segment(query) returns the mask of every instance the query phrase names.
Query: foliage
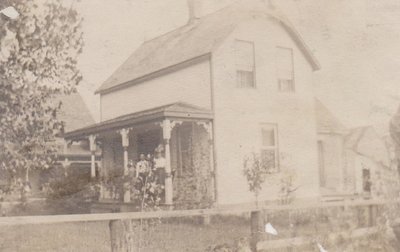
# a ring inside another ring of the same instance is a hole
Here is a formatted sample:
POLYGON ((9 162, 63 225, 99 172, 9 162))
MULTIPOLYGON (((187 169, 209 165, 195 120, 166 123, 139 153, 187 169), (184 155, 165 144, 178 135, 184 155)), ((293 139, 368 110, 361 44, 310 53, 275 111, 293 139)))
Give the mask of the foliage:
POLYGON ((398 146, 400 146, 400 106, 396 113, 392 118, 390 122, 390 132, 391 136, 397 145, 398 146))
POLYGON ((249 239, 245 237, 241 237, 237 241, 236 240, 234 245, 227 244, 227 243, 210 246, 206 249, 206 252, 251 252, 249 239))
POLYGON ((212 180, 201 177, 196 177, 193 172, 185 172, 179 179, 179 188, 183 189, 177 193, 177 197, 174 200, 176 209, 202 209, 211 207, 213 202, 211 198, 204 188, 212 180))
POLYGON ((243 174, 246 178, 249 187, 249 191, 253 193, 256 200, 256 204, 258 204, 258 198, 263 186, 267 179, 271 181, 267 183, 277 185, 279 189, 279 199, 281 204, 288 204, 292 202, 295 196, 294 193, 300 186, 295 186, 296 172, 290 168, 296 164, 289 164, 289 157, 283 153, 280 154, 281 158, 279 172, 277 172, 275 161, 275 157, 271 155, 263 155, 253 152, 245 156, 243 164, 243 174))
POLYGON ((123 193, 123 189, 121 185, 122 185, 124 180, 123 177, 123 170, 121 169, 111 169, 108 175, 101 178, 100 181, 101 185, 103 186, 104 190, 110 194, 109 196, 111 199, 118 200, 122 198, 123 193))
POLYGON ((192 162, 191 167, 183 171, 181 175, 175 178, 175 185, 174 192, 175 197, 174 201, 176 209, 190 209, 209 208, 213 203, 212 197, 213 191, 213 185, 211 185, 212 179, 212 175, 210 171, 210 160, 208 144, 204 139, 207 139, 206 132, 200 127, 193 127, 199 133, 194 135, 199 138, 192 141, 190 155, 192 158, 192 162))
POLYGON ((48 199, 65 199, 73 197, 83 200, 91 198, 98 198, 99 187, 97 181, 94 181, 87 177, 77 174, 72 173, 66 177, 62 176, 56 177, 58 178, 53 178, 49 184, 48 199))
POLYGON ((161 204, 164 193, 164 186, 156 183, 156 178, 154 173, 150 174, 144 182, 141 177, 136 178, 134 172, 127 175, 123 175, 123 170, 115 169, 110 171, 108 175, 99 179, 97 182, 97 187, 102 186, 105 193, 109 193, 108 197, 115 200, 123 200, 124 190, 129 190, 131 194, 131 201, 137 206, 140 211, 152 210, 157 210, 161 204))
POLYGON ((262 158, 259 154, 253 152, 245 157, 243 167, 243 173, 247 180, 250 192, 254 193, 256 200, 257 205, 258 203, 258 198, 259 194, 262 189, 262 186, 266 179, 267 175, 271 173, 271 169, 274 164, 272 159, 266 159, 262 158))
POLYGON ((58 95, 71 93, 75 91, 75 86, 81 81, 81 75, 77 67, 77 56, 81 52, 83 44, 80 26, 82 21, 75 10, 64 6, 60 0, 35 1, 31 0, 23 1, 11 0, 0 3, 0 8, 5 8, 6 4, 14 6, 20 14, 19 18, 11 20, 1 15, 0 20, 0 120, 0 171, 8 174, 14 182, 17 177, 22 177, 31 169, 46 169, 54 164, 57 152, 54 143, 55 135, 63 131, 64 123, 57 118, 57 113, 61 105, 54 102, 54 98, 58 95))
MULTIPOLYGON (((393 116, 390 122, 389 127, 390 134, 395 144, 395 150, 396 154, 397 162, 400 162, 400 106, 397 111, 393 116)), ((400 173, 400 165, 397 166, 398 173, 400 173)))
POLYGON ((282 204, 288 204, 292 202, 293 202, 295 196, 294 194, 298 188, 299 187, 295 187, 295 185, 296 173, 289 169, 282 169, 280 181, 280 200, 282 204))
POLYGON ((140 211, 156 210, 159 209, 160 204, 162 201, 165 190, 163 185, 157 184, 156 181, 155 174, 151 173, 146 179, 146 181, 142 181, 140 177, 138 178, 131 178, 131 197, 132 201, 137 203, 140 208, 140 211))

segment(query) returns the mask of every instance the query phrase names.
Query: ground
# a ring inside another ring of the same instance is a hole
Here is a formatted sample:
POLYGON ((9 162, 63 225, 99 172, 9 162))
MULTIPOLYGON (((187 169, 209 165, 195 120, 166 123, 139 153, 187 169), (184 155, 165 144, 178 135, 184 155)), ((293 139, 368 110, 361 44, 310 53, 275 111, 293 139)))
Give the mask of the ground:
MULTIPOLYGON (((202 224, 200 217, 154 219, 142 222, 142 232, 139 233, 141 222, 134 222, 132 226, 135 226, 133 234, 135 246, 142 247, 141 252, 160 251, 180 251, 209 252, 209 248, 216 245, 227 244, 232 245, 241 238, 250 238, 250 221, 249 216, 213 216, 209 225, 202 224)), ((264 235, 264 239, 279 239, 290 238, 295 236, 306 237, 324 244, 329 251, 364 252, 391 252, 400 251, 400 244, 395 239, 388 239, 390 236, 383 232, 362 239, 358 241, 345 241, 345 237, 339 237, 332 239, 325 239, 325 235, 349 230, 349 221, 356 222, 359 228, 368 226, 368 218, 356 208, 358 215, 352 216, 356 212, 339 208, 327 210, 313 210, 281 211, 267 215, 267 218, 279 232, 279 236, 264 235)), ((61 251, 110 251, 110 235, 108 221, 89 222, 37 225, 30 225, 3 227, 0 228, 0 251, 10 252, 61 251)), ((16 206, 9 215, 24 215, 28 214, 43 215, 59 213, 67 214, 82 213, 88 211, 88 205, 72 201, 64 202, 50 201, 32 201, 24 207, 16 206)), ((315 242, 304 247, 300 248, 296 251, 317 251, 315 242)), ((400 238, 400 225, 393 230, 400 238)))
MULTIPOLYGON (((38 251, 42 252, 59 251, 80 251, 91 252, 89 251, 104 252, 110 252, 110 240, 108 222, 89 222, 87 223, 53 224, 49 225, 29 225, 14 227, 0 229, 0 251, 5 252, 33 252, 38 251)), ((239 238, 248 236, 250 233, 249 224, 241 219, 233 217, 228 221, 213 221, 213 223, 207 226, 195 224, 193 220, 179 223, 175 220, 169 220, 168 223, 158 224, 146 228, 142 235, 143 239, 141 244, 143 252, 158 251, 205 251, 209 246, 213 245, 226 243, 231 244, 239 238)))

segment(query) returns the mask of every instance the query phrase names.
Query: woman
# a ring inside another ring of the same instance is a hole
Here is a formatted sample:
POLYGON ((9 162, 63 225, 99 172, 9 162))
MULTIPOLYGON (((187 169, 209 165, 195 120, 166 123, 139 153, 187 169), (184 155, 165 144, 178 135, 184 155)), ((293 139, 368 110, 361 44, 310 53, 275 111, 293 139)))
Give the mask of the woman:
POLYGON ((155 150, 154 168, 156 176, 156 183, 162 185, 166 184, 165 183, 165 169, 166 161, 162 154, 162 153, 164 150, 163 146, 161 145, 159 145, 155 150))
POLYGON ((136 177, 140 177, 144 182, 146 178, 149 174, 150 170, 150 165, 148 161, 146 159, 145 154, 140 154, 140 160, 137 162, 136 167, 136 177))

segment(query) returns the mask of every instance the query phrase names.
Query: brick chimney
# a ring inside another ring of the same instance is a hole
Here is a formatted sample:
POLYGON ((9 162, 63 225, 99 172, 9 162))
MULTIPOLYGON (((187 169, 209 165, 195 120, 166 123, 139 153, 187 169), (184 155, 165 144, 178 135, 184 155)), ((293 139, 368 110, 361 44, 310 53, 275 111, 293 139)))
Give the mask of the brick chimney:
POLYGON ((267 7, 271 9, 275 9, 275 5, 274 0, 187 0, 188 14, 188 23, 192 23, 203 16, 216 11, 230 5, 237 3, 243 4, 246 6, 253 3, 263 3, 267 7))
POLYGON ((201 17, 201 15, 200 10, 202 6, 201 5, 201 0, 187 0, 188 12, 188 23, 192 23, 197 19, 201 17))

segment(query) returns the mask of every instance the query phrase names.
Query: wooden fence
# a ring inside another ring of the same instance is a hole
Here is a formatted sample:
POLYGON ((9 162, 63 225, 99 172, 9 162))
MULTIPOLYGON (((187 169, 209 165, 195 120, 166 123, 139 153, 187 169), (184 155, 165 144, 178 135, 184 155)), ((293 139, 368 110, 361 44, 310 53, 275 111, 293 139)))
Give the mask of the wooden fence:
POLYGON ((264 240, 262 234, 264 231, 265 220, 264 219, 265 213, 269 214, 278 212, 296 210, 319 209, 335 207, 342 207, 346 209, 350 207, 366 207, 370 209, 369 214, 371 221, 370 226, 355 230, 351 233, 355 237, 363 236, 378 232, 378 230, 373 224, 376 217, 376 210, 374 213, 374 208, 378 206, 382 206, 389 203, 394 203, 394 201, 389 202, 381 200, 362 200, 358 201, 329 202, 314 204, 292 205, 275 205, 258 207, 248 206, 238 206, 226 208, 201 209, 195 210, 182 210, 139 212, 110 213, 92 214, 66 215, 36 216, 6 217, 0 217, 0 228, 5 228, 9 226, 32 224, 42 224, 63 223, 80 222, 103 221, 109 221, 110 227, 111 247, 112 251, 130 251, 125 245, 121 244, 121 231, 118 227, 119 223, 129 220, 140 221, 157 218, 158 219, 192 217, 199 216, 207 217, 215 215, 250 214, 251 238, 253 248, 257 250, 262 250, 286 247, 300 245, 312 242, 309 238, 303 237, 295 237, 275 240, 264 240))

